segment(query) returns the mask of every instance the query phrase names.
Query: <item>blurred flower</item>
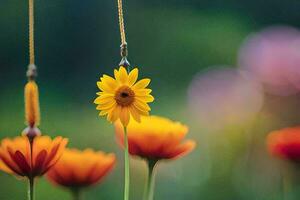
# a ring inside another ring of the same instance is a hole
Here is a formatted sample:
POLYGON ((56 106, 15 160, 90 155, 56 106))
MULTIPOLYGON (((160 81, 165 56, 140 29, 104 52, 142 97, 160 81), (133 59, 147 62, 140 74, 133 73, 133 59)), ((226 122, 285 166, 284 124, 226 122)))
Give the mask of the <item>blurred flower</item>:
POLYGON ((3 139, 1 143, 0 150, 0 170, 18 176, 31 178, 41 176, 45 173, 58 161, 62 154, 64 149, 68 142, 68 140, 61 137, 57 137, 53 140, 47 136, 38 136, 34 137, 31 145, 28 137, 24 136, 20 137, 17 137, 13 139, 3 139))
POLYGON ((145 88, 150 84, 150 79, 142 79, 136 83, 138 76, 138 69, 136 68, 134 69, 128 74, 124 67, 120 67, 119 70, 114 70, 114 78, 104 75, 97 84, 101 92, 97 93, 100 96, 95 99, 94 103, 98 104, 97 109, 101 111, 100 116, 107 115, 107 119, 112 122, 114 122, 118 119, 120 119, 123 125, 127 126, 130 120, 131 115, 136 121, 140 122, 140 115, 149 115, 150 108, 147 104, 154 101, 154 97, 150 94, 152 90, 145 88))
POLYGON ((262 107, 264 99, 263 92, 260 84, 257 80, 252 78, 249 73, 232 68, 226 67, 219 67, 221 68, 202 73, 201 73, 194 78, 189 87, 188 94, 188 99, 190 110, 194 115, 194 119, 204 127, 210 130, 213 129, 220 129, 230 125, 242 124, 254 118, 257 113, 259 112, 262 107))
POLYGON ((98 182, 111 171, 114 165, 115 165, 116 159, 114 154, 106 154, 100 151, 96 152, 90 149, 82 151, 75 149, 66 149, 63 154, 63 155, 56 165, 47 173, 47 176, 50 181, 61 186, 67 187, 71 189, 79 189, 90 186, 98 182))
MULTIPOLYGON (((186 135, 188 131, 188 127, 178 122, 174 122, 166 118, 155 116, 142 117, 141 123, 137 123, 136 121, 130 121, 127 131, 128 136, 129 150, 129 154, 137 156, 150 160, 174 159, 189 153, 195 148, 196 144, 194 140, 189 140, 182 142, 186 135)), ((119 121, 115 124, 116 130, 116 134, 118 142, 123 146, 124 138, 124 131, 122 125, 119 121)))
POLYGON ((290 95, 299 92, 300 86, 300 35, 300 31, 291 27, 270 27, 256 34, 251 35, 245 42, 240 51, 239 62, 241 67, 253 73, 264 85, 267 92, 277 95, 290 95))
POLYGON ((277 157, 293 161, 298 162, 300 161, 300 127, 289 127, 291 128, 287 128, 280 130, 271 132, 268 136, 267 139, 267 146, 270 153, 271 154, 277 157))
POLYGON ((39 97, 38 87, 35 81, 29 81, 25 86, 25 93, 24 91, 25 97, 25 115, 26 121, 28 126, 33 127, 39 125, 40 119, 39 97))

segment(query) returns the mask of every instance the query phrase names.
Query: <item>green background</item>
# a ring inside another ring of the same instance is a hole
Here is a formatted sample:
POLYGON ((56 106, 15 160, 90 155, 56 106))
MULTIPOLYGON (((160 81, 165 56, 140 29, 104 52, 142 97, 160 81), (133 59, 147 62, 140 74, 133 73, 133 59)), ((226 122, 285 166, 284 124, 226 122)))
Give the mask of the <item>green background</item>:
MULTIPOLYGON (((206 130, 197 124, 197 120, 191 115, 187 105, 187 88, 195 74, 214 65, 227 65, 236 66, 239 47, 249 34, 268 26, 281 24, 300 27, 300 0, 255 0, 249 1, 227 0, 150 0, 132 0, 124 2, 126 26, 129 48, 129 60, 133 66, 138 66, 142 77, 151 77, 153 93, 156 99, 152 106, 152 114, 160 115, 181 121, 191 127, 188 137, 196 140, 198 145, 194 152, 179 160, 161 163, 157 169, 155 200, 282 200, 282 173, 295 173, 291 167, 284 166, 268 156, 265 147, 265 135, 271 130, 296 124, 300 121, 299 110, 299 96, 285 97, 267 96, 263 111, 267 111, 270 115, 266 116, 262 114, 252 121, 241 126, 226 127, 218 133, 206 130)), ((116 1, 106 0, 36 0, 36 61, 39 72, 38 82, 40 89, 40 96, 42 116, 41 129, 44 133, 52 136, 61 135, 70 138, 70 147, 86 148, 90 147, 108 152, 116 152, 118 159, 117 167, 101 184, 87 190, 85 194, 86 199, 109 200, 122 199, 123 189, 123 152, 116 144, 113 127, 103 118, 99 118, 93 102, 97 91, 96 82, 103 73, 110 74, 119 62, 119 47, 120 43, 117 16, 116 1)), ((25 75, 28 59, 27 0, 0 0, 0 138, 18 136, 24 128, 23 89, 26 79, 25 75)), ((26 183, 0 172, 0 200, 21 200, 26 198, 26 183)), ((138 159, 132 159, 131 200, 141 200, 146 168, 145 163, 138 159)), ((37 200, 65 200, 72 199, 67 191, 53 186, 43 179, 38 179, 37 192, 37 200)), ((296 199, 297 184, 290 180, 287 199, 296 199)))

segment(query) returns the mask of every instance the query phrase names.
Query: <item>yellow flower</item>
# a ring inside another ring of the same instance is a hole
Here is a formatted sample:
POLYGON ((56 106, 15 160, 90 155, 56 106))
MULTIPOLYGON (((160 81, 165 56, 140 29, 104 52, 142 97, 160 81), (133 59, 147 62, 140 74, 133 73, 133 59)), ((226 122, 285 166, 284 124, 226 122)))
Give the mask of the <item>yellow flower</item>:
POLYGON ((100 116, 104 116, 107 115, 107 121, 114 122, 119 119, 122 122, 123 126, 127 126, 132 116, 135 121, 140 122, 141 116, 145 116, 149 115, 150 108, 148 104, 149 103, 154 101, 154 97, 149 93, 153 90, 146 88, 150 83, 150 79, 143 79, 137 82, 138 76, 138 69, 136 68, 134 69, 128 74, 124 67, 120 67, 119 70, 114 69, 114 78, 107 75, 103 75, 100 80, 97 84, 101 92, 97 93, 98 97, 95 99, 94 103, 98 105, 96 110, 100 110, 100 116))

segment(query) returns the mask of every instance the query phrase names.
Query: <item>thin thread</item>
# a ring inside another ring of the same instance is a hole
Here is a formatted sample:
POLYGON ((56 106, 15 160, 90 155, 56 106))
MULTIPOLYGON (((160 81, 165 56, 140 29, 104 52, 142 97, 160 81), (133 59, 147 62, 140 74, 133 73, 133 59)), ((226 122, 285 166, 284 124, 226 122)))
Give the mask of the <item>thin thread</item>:
POLYGON ((122 45, 126 45, 127 44, 126 40, 125 27, 124 23, 123 8, 122 0, 118 0, 118 8, 119 24, 120 28, 121 42, 122 45))
POLYGON ((35 57, 34 40, 34 0, 29 0, 29 64, 35 64, 35 57))

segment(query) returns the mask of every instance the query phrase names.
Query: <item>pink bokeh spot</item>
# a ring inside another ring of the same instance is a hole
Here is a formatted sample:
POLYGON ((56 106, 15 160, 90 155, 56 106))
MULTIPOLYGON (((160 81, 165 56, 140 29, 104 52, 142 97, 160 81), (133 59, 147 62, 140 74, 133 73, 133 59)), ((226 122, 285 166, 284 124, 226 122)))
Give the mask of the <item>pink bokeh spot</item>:
POLYGON ((241 68, 250 72, 263 83, 267 92, 276 95, 289 95, 298 93, 300 88, 300 31, 291 27, 272 27, 266 29, 259 33, 251 35, 244 43, 240 51, 239 58, 239 64, 241 68))
POLYGON ((259 82, 252 78, 252 77, 249 73, 232 68, 226 67, 218 67, 218 69, 212 70, 205 73, 201 73, 195 77, 191 84, 188 92, 189 104, 190 109, 201 125, 210 129, 218 129, 223 128, 229 125, 235 125, 247 122, 249 120, 255 116, 262 108, 264 97, 262 88, 259 82))

